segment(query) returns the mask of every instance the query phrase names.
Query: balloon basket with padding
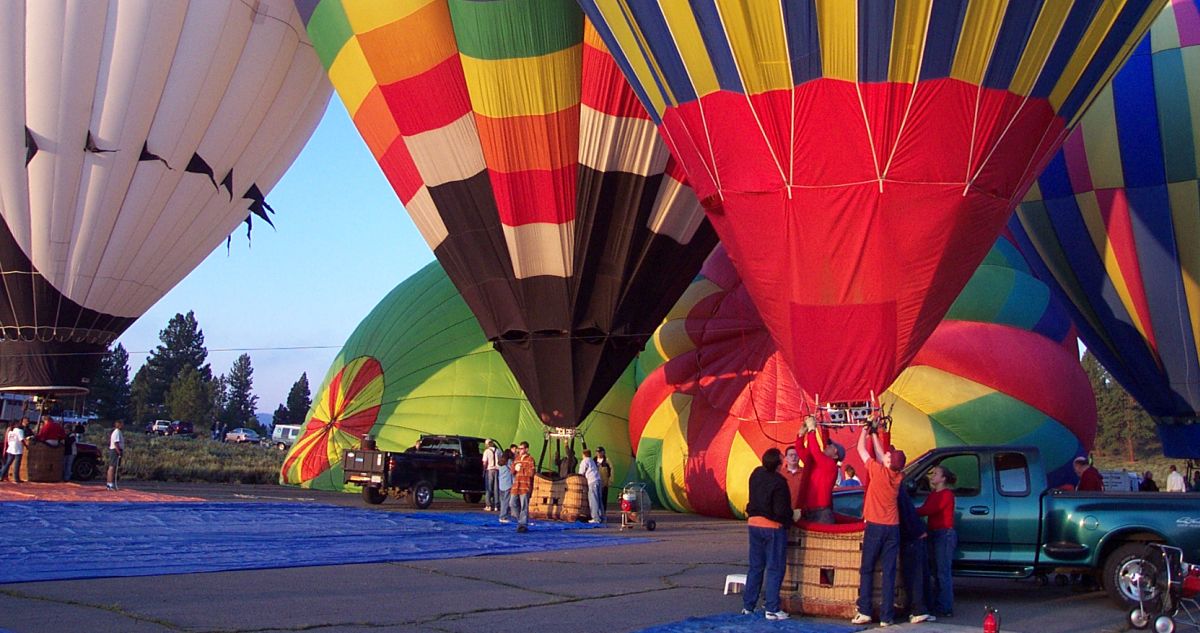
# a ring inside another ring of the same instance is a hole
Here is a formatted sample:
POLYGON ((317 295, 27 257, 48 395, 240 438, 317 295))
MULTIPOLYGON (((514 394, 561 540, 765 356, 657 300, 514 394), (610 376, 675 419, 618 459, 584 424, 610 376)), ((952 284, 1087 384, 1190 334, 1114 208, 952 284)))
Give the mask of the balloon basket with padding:
POLYGON ((623 487, 620 499, 621 515, 621 530, 630 529, 637 527, 642 527, 649 531, 656 530, 656 522, 650 516, 652 504, 644 483, 632 482, 623 487))

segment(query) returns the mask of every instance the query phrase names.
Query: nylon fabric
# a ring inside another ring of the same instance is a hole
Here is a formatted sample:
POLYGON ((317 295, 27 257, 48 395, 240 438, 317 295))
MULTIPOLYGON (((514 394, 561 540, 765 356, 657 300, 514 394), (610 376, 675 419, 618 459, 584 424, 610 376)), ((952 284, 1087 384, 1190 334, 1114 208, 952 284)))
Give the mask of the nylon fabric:
POLYGON ((1014 236, 1039 276, 1067 303, 1083 341, 1109 371, 1159 423, 1166 455, 1179 458, 1200 457, 1190 421, 1200 408, 1200 359, 1196 341, 1200 326, 1200 296, 1195 279, 1200 263, 1194 232, 1200 229, 1200 186, 1196 174, 1196 125, 1200 108, 1191 95, 1191 72, 1200 61, 1200 5, 1194 0, 1173 0, 1162 12, 1132 58, 1101 93, 1009 224, 1014 236))
POLYGON ((865 400, 882 392, 912 358, 998 236, 1010 212, 1062 141, 1064 131, 1138 43, 1163 1, 1096 2, 922 2, 884 3, 863 1, 761 2, 629 3, 618 0, 582 0, 583 6, 660 128, 764 315, 765 323, 805 389, 825 400, 865 400), (801 333, 801 321, 826 328, 821 335, 801 333), (781 241, 782 249, 760 248, 781 241))
POLYGON ((403 204, 540 415, 549 425, 576 427, 619 378, 717 241, 699 204, 620 69, 575 3, 565 0, 548 2, 437 0, 406 10, 375 14, 353 2, 325 0, 304 14, 332 81, 403 204), (359 57, 365 62, 338 64, 343 54, 359 57))

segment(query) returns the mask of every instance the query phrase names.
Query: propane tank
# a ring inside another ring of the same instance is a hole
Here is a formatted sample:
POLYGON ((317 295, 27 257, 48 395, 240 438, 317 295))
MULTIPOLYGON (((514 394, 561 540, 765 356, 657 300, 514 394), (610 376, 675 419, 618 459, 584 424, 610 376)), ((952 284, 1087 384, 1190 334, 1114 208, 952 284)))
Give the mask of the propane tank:
POLYGON ((1000 633, 1000 616, 999 611, 991 607, 985 606, 985 615, 982 629, 984 633, 1000 633))

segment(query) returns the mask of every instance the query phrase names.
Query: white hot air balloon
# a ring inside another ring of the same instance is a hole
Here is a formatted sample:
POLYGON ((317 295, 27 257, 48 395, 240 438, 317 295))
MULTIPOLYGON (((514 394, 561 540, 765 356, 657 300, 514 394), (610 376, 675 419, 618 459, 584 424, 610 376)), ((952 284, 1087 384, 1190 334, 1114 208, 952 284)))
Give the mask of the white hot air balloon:
POLYGON ((79 393, 104 348, 196 266, 242 222, 268 215, 263 196, 281 177, 306 142, 324 112, 331 89, 291 0, 6 0, 0 32, 0 234, 0 390, 79 393))

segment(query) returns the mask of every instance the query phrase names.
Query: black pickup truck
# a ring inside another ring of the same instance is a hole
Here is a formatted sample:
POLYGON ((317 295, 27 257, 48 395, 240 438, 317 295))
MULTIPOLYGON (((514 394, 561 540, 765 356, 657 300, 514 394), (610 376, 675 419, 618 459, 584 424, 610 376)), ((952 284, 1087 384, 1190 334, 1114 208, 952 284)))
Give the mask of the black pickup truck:
POLYGON ((362 486, 362 498, 369 504, 380 504, 390 495, 397 497, 407 497, 410 504, 417 509, 427 509, 432 502, 434 490, 451 490, 462 494, 467 503, 479 503, 484 493, 484 475, 482 465, 482 451, 485 441, 481 438, 451 435, 426 435, 421 437, 417 445, 403 452, 393 452, 374 449, 373 442, 365 442, 366 448, 346 450, 343 458, 344 482, 362 486))

